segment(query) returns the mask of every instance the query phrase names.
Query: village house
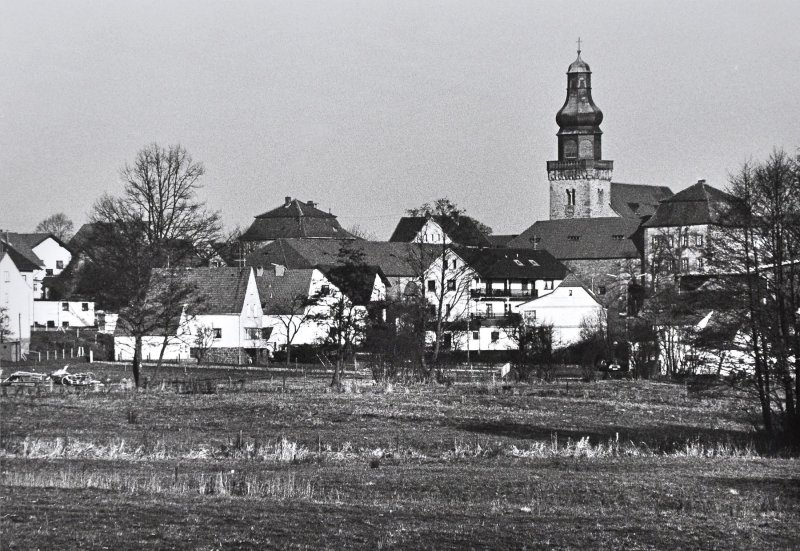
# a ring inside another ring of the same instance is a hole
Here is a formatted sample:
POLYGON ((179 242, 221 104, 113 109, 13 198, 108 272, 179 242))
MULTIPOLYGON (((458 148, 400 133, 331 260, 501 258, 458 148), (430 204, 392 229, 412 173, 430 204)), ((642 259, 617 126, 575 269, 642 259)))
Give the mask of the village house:
POLYGON ((13 247, 4 242, 0 242, 0 359, 10 361, 19 361, 30 352, 31 318, 34 304, 32 281, 34 272, 40 267, 20 253, 13 247))
POLYGON ((239 240, 243 247, 242 255, 251 252, 260 246, 267 245, 277 239, 295 238, 300 239, 323 239, 348 240, 357 238, 341 227, 335 215, 320 210, 312 200, 304 202, 287 196, 283 205, 256 216, 254 221, 248 229, 240 236, 239 240))
POLYGON ((0 239, 11 246, 37 267, 34 271, 32 284, 35 299, 48 299, 46 280, 59 275, 69 264, 72 259, 72 252, 68 246, 52 234, 46 233, 19 233, 5 232, 0 239))
POLYGON ((438 245, 446 245, 453 244, 466 247, 489 247, 493 246, 488 236, 484 234, 473 220, 468 217, 460 217, 456 219, 444 216, 409 216, 401 218, 388 241, 391 242, 420 243, 438 245))
MULTIPOLYGON (((142 359, 147 360, 157 360, 164 349, 163 359, 174 360, 184 360, 192 357, 214 363, 242 364, 255 363, 266 359, 268 332, 264 332, 262 308, 254 273, 251 268, 183 268, 176 270, 159 269, 154 271, 151 292, 162 278, 177 277, 184 284, 194 287, 192 308, 184 307, 179 319, 163 325, 169 327, 167 334, 158 328, 143 338, 142 359)), ((134 351, 134 338, 120 320, 116 327, 115 340, 115 355, 118 360, 131 361, 134 351)))
POLYGON ((605 324, 605 310, 596 296, 573 274, 569 274, 556 287, 552 292, 521 304, 516 307, 516 311, 520 314, 525 324, 531 327, 552 327, 552 349, 564 348, 582 341, 581 331, 584 326, 591 328, 593 324, 605 324))

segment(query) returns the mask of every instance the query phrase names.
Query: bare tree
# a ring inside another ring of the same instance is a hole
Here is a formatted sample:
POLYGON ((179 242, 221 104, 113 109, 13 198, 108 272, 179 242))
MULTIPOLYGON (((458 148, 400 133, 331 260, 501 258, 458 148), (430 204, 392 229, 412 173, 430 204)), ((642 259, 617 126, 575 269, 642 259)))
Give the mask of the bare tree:
POLYGON ((74 225, 72 221, 62 212, 51 215, 43 220, 36 226, 35 231, 37 232, 48 233, 52 234, 62 241, 67 241, 72 237, 74 225))
POLYGON ((5 342, 8 337, 12 334, 10 323, 10 319, 8 315, 8 309, 4 306, 0 306, 0 342, 5 342))
POLYGON ((196 356, 198 363, 203 363, 215 340, 215 333, 213 328, 200 323, 196 329, 196 334, 193 343, 196 356))
POLYGON ((152 269, 197 264, 198 250, 215 241, 220 229, 219 214, 208 210, 203 202, 198 200, 199 180, 204 171, 202 165, 193 161, 184 148, 178 145, 167 148, 152 144, 139 152, 133 165, 126 165, 121 172, 125 191, 118 197, 106 195, 95 203, 90 220, 102 231, 97 231, 86 248, 88 260, 82 268, 82 290, 94 293, 101 307, 119 313, 119 323, 134 339, 133 376, 138 387, 140 380, 142 338, 156 329, 162 329, 177 317, 194 290, 191 285, 183 285, 177 277, 174 285, 165 285, 156 291, 150 290, 152 269))
POLYGON ((724 223, 729 229, 718 236, 711 245, 713 255, 710 263, 719 277, 717 283, 726 299, 718 301, 718 307, 738 319, 746 336, 750 370, 742 370, 739 380, 750 388, 758 398, 761 420, 768 436, 773 439, 780 437, 796 442, 800 439, 800 286, 800 163, 782 151, 775 151, 765 162, 747 163, 730 179, 731 192, 736 199, 724 214, 724 223))
POLYGON ((322 319, 322 315, 313 309, 320 304, 320 296, 309 296, 304 293, 298 293, 294 295, 271 301, 272 307, 279 313, 277 317, 281 325, 281 332, 285 339, 286 347, 286 366, 290 365, 292 346, 294 340, 302 328, 322 319))

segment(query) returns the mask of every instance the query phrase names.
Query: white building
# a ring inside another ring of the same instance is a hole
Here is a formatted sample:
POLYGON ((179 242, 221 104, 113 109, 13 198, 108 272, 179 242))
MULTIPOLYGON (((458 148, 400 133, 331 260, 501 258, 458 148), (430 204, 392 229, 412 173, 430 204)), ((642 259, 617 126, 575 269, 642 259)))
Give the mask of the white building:
POLYGON ((33 308, 33 292, 30 281, 26 280, 26 275, 19 269, 27 270, 31 268, 29 261, 13 248, 0 243, 0 309, 0 342, 0 358, 6 360, 17 361, 21 359, 29 352, 30 340, 31 313, 33 308))
POLYGON ((49 233, 9 233, 3 234, 2 238, 37 267, 34 272, 32 286, 35 299, 47 298, 43 284, 44 278, 57 276, 68 266, 72 259, 72 252, 61 240, 49 233))
MULTIPOLYGON (((179 318, 169 323, 168 335, 158 329, 143 338, 142 359, 157 360, 164 347, 164 360, 183 360, 192 356, 210 363, 247 364, 257 362, 264 357, 267 349, 267 336, 263 330, 261 303, 252 268, 180 268, 171 270, 159 269, 153 275, 154 287, 175 276, 183 283, 193 285, 195 289, 192 304, 185 306, 179 318)), ((119 321, 115 338, 115 355, 118 360, 129 361, 134 357, 134 337, 125 333, 122 320, 119 321)))
POLYGON ((44 329, 67 328, 79 328, 92 327, 96 326, 95 309, 94 301, 72 300, 56 301, 36 300, 33 304, 33 317, 34 327, 44 329))
POLYGON ((581 341, 581 327, 584 321, 593 322, 599 319, 605 321, 605 310, 592 292, 575 276, 570 273, 551 293, 518 305, 516 310, 529 325, 553 325, 553 340, 552 345, 554 349, 563 348, 581 341))

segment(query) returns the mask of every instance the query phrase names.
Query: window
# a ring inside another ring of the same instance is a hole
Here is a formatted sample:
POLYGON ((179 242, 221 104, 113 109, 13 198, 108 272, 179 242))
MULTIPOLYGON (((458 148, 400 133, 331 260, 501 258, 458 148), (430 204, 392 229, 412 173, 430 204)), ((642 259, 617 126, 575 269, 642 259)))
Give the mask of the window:
POLYGON ((566 190, 567 196, 567 202, 568 206, 574 206, 575 204, 575 188, 566 190))
POLYGON ((479 340, 479 331, 473 331, 472 334, 472 339, 475 340, 479 340))
POLYGON ((451 267, 452 269, 456 269, 457 267, 456 260, 454 259, 452 260, 451 261, 451 267))
POLYGON ((213 328, 212 330, 214 339, 221 339, 222 337, 222 332, 221 328, 213 328))
POLYGON ((544 283, 544 289, 547 290, 552 290, 553 288, 554 281, 552 280, 545 280, 544 283))
POLYGON ((564 154, 565 158, 569 159, 573 159, 577 157, 577 146, 576 142, 572 141, 567 141, 564 145, 564 154))
POLYGON ((326 284, 320 286, 320 295, 323 296, 328 296, 330 293, 330 286, 326 284))
POLYGON ((272 327, 268 327, 266 328, 262 328, 261 331, 261 339, 266 340, 270 338, 273 329, 272 327))
POLYGON ((601 285, 599 286, 598 287, 598 294, 603 295, 605 295, 607 291, 607 290, 606 286, 602 285, 601 285))
POLYGON ((603 204, 604 198, 604 192, 602 189, 598 189, 598 202, 601 206, 603 204))
POLYGON ((568 235, 568 240, 571 241, 579 241, 580 237, 581 236, 575 235, 568 235))
POLYGON ((55 321, 53 320, 48 320, 47 323, 47 327, 50 328, 55 328, 55 321))
POLYGON ((448 304, 446 306, 446 317, 448 317, 449 319, 452 309, 452 305, 448 304))
POLYGON ((493 308, 493 304, 489 303, 486 306, 486 318, 490 318, 494 317, 493 308))
POLYGON ((68 312, 69 310, 69 303, 67 302, 63 302, 61 306, 62 311, 68 312))
POLYGON ((430 292, 435 292, 436 290, 436 281, 434 280, 428 280, 427 283, 427 290, 430 292))
POLYGON ((540 265, 537 262, 531 259, 528 260, 528 261, 530 265, 534 267, 538 267, 540 265))
POLYGON ((612 235, 612 237, 614 240, 621 241, 624 239, 624 235, 620 234, 616 234, 612 235))
POLYGON ((456 283, 455 279, 449 279, 447 282, 447 290, 450 291, 455 291, 456 289, 456 283))
POLYGON ((569 296, 573 296, 573 290, 571 289, 569 289, 569 296))
POLYGON ((62 323, 62 327, 65 328, 69 328, 69 322, 67 321, 63 321, 62 323))
POLYGON ((62 269, 64 268, 64 264, 63 261, 59 260, 57 260, 56 263, 56 269, 62 269))
POLYGON ((500 331, 492 331, 491 334, 491 338, 492 342, 495 342, 499 340, 500 333, 498 332, 500 331))
POLYGON ((699 247, 699 246, 703 246, 703 235, 696 235, 695 238, 695 245, 699 247))
POLYGON ((260 336, 261 333, 260 328, 245 328, 246 336, 247 339, 252 340, 258 340, 260 336))
POLYGON ((53 276, 53 269, 46 269, 46 276, 53 276))
POLYGON ((82 311, 88 311, 89 309, 89 304, 87 303, 82 303, 81 306, 82 311))
POLYGON ((703 260, 702 258, 698 258, 697 261, 697 266, 698 270, 702 270, 703 268, 703 260))
POLYGON ((523 266, 524 265, 522 261, 518 259, 514 259, 514 263, 519 266, 523 266))
POLYGON ((682 247, 688 247, 689 245, 689 238, 687 234, 684 234, 682 237, 681 241, 682 243, 682 247))
POLYGON ((689 260, 688 258, 685 258, 681 259, 681 267, 682 271, 688 271, 689 269, 689 260))

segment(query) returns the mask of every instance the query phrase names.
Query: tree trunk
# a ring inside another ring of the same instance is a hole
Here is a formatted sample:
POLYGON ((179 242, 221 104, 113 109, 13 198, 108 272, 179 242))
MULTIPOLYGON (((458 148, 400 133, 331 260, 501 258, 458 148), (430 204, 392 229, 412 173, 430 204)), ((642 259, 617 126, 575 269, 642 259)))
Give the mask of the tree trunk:
POLYGON ((291 342, 287 340, 286 351, 286 364, 288 368, 291 364, 291 342))
POLYGON ((132 369, 134 381, 136 388, 140 388, 140 369, 141 365, 142 345, 142 336, 136 334, 132 369))

